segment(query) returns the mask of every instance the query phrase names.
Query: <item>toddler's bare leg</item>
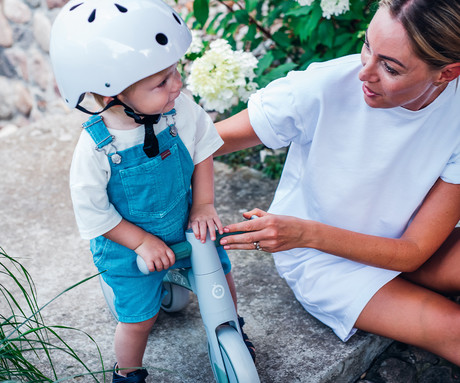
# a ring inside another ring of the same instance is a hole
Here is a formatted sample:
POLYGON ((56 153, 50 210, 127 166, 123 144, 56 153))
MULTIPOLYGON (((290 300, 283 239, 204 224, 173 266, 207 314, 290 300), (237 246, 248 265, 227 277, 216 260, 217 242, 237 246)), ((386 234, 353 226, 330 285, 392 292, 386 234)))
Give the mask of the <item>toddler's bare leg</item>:
POLYGON ((159 314, 150 319, 139 323, 125 323, 119 322, 116 329, 115 336, 115 353, 116 355, 118 368, 130 368, 130 369, 118 371, 118 374, 126 376, 129 372, 133 371, 142 366, 142 362, 149 334, 159 314))

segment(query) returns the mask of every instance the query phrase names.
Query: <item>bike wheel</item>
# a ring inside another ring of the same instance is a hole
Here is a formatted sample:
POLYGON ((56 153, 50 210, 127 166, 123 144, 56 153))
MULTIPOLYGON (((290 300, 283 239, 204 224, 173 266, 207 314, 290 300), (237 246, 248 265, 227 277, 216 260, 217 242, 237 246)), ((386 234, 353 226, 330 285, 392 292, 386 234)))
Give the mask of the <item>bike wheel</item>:
POLYGON ((226 371, 228 382, 233 383, 255 383, 260 382, 257 371, 251 356, 240 334, 230 325, 220 327, 217 331, 217 336, 226 371))
POLYGON ((118 320, 118 316, 115 309, 114 300, 114 294, 112 289, 104 280, 100 274, 99 276, 99 280, 102 291, 108 307, 111 313, 114 317, 117 321, 118 320))
POLYGON ((167 282, 164 282, 163 285, 166 290, 167 290, 168 294, 164 298, 162 302, 161 307, 165 312, 175 312, 179 311, 183 309, 188 305, 189 301, 190 291, 185 288, 175 284, 167 282))

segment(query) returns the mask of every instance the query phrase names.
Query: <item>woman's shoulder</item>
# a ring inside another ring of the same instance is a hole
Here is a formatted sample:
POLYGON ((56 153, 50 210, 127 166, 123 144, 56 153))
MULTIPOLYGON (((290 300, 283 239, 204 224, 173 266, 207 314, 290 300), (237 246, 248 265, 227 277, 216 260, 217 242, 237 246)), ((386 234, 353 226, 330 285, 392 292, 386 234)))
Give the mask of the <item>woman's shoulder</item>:
POLYGON ((289 73, 287 77, 291 79, 291 81, 308 81, 322 86, 322 83, 330 81, 333 82, 350 80, 351 81, 358 81, 357 73, 358 73, 362 66, 359 54, 354 54, 322 62, 315 62, 311 64, 303 71, 294 71, 289 73))

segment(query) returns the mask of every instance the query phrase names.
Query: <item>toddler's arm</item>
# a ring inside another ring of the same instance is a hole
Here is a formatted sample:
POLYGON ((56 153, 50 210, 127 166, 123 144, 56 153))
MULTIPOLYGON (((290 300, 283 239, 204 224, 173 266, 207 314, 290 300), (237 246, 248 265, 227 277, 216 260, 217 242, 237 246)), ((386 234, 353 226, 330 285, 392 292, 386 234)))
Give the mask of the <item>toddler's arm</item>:
POLYGON ((207 230, 209 229, 211 240, 216 240, 215 230, 217 226, 219 233, 223 233, 223 227, 214 206, 214 188, 213 165, 213 157, 211 156, 196 165, 192 178, 192 187, 193 199, 192 206, 189 218, 189 228, 191 227, 197 239, 204 243, 206 239, 207 230))
POLYGON ((103 235, 107 238, 134 251, 143 258, 150 272, 151 271, 161 271, 170 267, 175 263, 175 257, 174 253, 162 240, 124 219, 115 227, 103 235))

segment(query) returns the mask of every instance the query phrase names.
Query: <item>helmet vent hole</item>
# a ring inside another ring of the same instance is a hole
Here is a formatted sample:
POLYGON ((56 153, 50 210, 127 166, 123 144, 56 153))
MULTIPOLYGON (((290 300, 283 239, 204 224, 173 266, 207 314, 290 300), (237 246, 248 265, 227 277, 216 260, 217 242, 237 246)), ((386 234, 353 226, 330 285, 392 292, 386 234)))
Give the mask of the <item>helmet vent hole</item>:
POLYGON ((116 4, 114 4, 121 13, 125 13, 127 12, 127 8, 124 7, 120 5, 115 3, 116 4))
POLYGON ((88 19, 88 22, 91 23, 95 20, 96 16, 96 9, 94 9, 90 15, 88 19))
POLYGON ((168 43, 168 39, 167 36, 162 33, 158 33, 156 36, 156 41, 161 45, 166 45, 168 43))
POLYGON ((178 16, 174 13, 173 12, 173 16, 176 21, 180 26, 181 24, 181 22, 178 16))
POLYGON ((69 10, 72 11, 83 4, 84 3, 80 3, 78 4, 77 4, 71 7, 69 10))

